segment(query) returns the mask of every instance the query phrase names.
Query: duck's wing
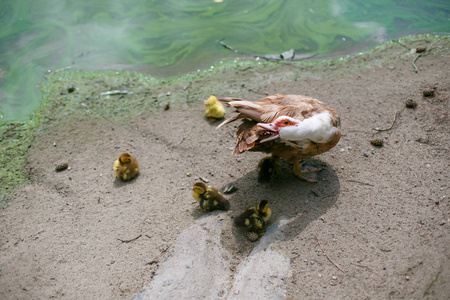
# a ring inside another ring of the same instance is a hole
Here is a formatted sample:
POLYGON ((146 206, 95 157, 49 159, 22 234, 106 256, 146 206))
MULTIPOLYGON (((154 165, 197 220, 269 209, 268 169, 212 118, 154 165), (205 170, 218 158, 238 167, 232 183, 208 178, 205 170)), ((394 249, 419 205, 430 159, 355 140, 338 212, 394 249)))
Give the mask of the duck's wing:
POLYGON ((225 211, 229 210, 230 206, 230 204, 228 200, 215 188, 211 186, 208 186, 207 191, 205 197, 209 199, 212 203, 212 205, 214 209, 225 210, 225 211))
POLYGON ((313 98, 300 95, 289 95, 278 94, 266 97, 257 101, 251 101, 239 98, 224 98, 220 100, 235 108, 238 114, 231 117, 218 126, 221 127, 236 120, 244 117, 253 120, 258 123, 270 123, 280 116, 288 116, 302 120, 315 111, 323 103, 313 98))

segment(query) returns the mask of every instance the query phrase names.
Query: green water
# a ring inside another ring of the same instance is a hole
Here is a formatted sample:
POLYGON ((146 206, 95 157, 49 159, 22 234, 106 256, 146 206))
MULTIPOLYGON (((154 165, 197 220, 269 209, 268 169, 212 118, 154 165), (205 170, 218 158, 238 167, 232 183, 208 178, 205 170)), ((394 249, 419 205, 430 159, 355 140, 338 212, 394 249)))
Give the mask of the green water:
POLYGON ((260 55, 281 53, 292 48, 299 54, 317 54, 319 58, 324 55, 350 53, 366 49, 382 41, 392 39, 405 34, 427 32, 450 32, 450 1, 444 1, 333 0, 324 1, 316 0, 224 0, 220 4, 210 0, 130 0, 126 1, 82 0, 75 1, 53 0, 0 0, 0 104, 4 120, 25 120, 40 104, 39 85, 49 71, 70 66, 75 69, 123 69, 140 71, 157 76, 171 76, 210 66, 221 59, 240 56, 216 44, 217 39, 222 41, 243 53, 260 55))

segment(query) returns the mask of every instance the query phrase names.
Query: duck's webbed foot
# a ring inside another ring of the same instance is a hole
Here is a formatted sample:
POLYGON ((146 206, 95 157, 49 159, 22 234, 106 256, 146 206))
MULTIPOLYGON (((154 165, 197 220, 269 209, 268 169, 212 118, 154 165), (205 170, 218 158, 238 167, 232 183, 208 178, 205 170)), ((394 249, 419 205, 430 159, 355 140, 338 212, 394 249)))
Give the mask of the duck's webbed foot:
POLYGON ((252 242, 256 242, 260 237, 261 236, 257 233, 253 231, 248 231, 244 233, 244 235, 248 240, 252 242))
POLYGON ((317 182, 317 172, 321 170, 312 167, 303 165, 306 164, 303 162, 301 163, 294 163, 294 174, 301 179, 306 181, 309 182, 317 182))

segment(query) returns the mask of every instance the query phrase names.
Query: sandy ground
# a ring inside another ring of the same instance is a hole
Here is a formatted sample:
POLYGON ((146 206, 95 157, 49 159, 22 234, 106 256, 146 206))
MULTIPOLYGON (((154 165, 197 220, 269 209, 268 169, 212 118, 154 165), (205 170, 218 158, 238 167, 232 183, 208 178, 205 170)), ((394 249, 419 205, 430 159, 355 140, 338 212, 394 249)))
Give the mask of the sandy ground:
MULTIPOLYGON (((234 96, 257 100, 267 94, 284 93, 310 95, 336 108, 341 117, 343 136, 334 149, 307 162, 321 169, 318 183, 302 182, 290 173, 291 167, 283 164, 283 173, 270 184, 258 184, 256 165, 262 154, 246 153, 237 158, 231 155, 235 128, 232 124, 218 131, 203 115, 204 107, 200 101, 183 108, 132 116, 126 126, 103 119, 94 120, 87 117, 58 119, 42 127, 30 152, 27 167, 35 183, 19 189, 0 215, 0 299, 130 299, 149 283, 164 260, 171 256, 173 243, 182 231, 193 225, 202 215, 190 191, 191 185, 201 177, 219 189, 233 183, 237 191, 227 196, 231 203, 230 211, 219 215, 226 229, 222 232, 221 242, 229 257, 232 273, 258 243, 248 242, 232 224, 231 217, 261 199, 268 199, 273 212, 272 222, 284 218, 289 220, 282 240, 276 241, 275 249, 290 259, 290 277, 284 280, 287 299, 448 299, 450 295, 450 252, 449 177, 450 118, 449 114, 450 72, 449 39, 444 39, 431 51, 417 60, 418 73, 414 73, 411 62, 417 54, 406 49, 428 44, 425 40, 401 46, 397 44, 359 56, 343 64, 330 64, 322 70, 308 73, 298 66, 281 64, 277 71, 269 74, 260 68, 240 69, 220 79, 222 85, 239 85, 240 93, 218 97, 234 96), (128 183, 117 182, 112 173, 112 164, 123 151, 138 157, 141 167, 140 176, 128 183), (416 110, 407 108, 398 113, 392 129, 378 133, 373 128, 390 126, 396 111, 402 108, 409 98, 418 103, 416 110), (71 169, 55 173, 55 165, 66 160, 71 169), (369 141, 375 138, 383 139, 384 147, 373 147, 369 141), (434 96, 424 97, 424 90, 435 87, 434 96)), ((193 84, 192 88, 209 83, 200 81, 193 84)))

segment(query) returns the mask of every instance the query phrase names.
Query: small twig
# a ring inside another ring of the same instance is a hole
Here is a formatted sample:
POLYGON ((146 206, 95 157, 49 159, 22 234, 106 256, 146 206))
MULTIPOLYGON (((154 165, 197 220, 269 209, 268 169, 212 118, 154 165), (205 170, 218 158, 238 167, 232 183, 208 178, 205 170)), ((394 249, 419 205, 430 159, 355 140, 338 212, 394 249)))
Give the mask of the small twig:
MULTIPOLYGON (((151 261, 145 264, 150 265, 159 263, 159 259, 158 261, 159 256, 160 256, 168 250, 171 246, 171 244, 168 246, 160 252, 160 254, 155 257, 157 258, 155 258, 151 261)), ((147 235, 144 236, 147 236, 149 238, 151 237, 147 235)))
POLYGON ((68 69, 72 68, 72 66, 68 66, 58 69, 54 70, 54 71, 47 75, 44 75, 45 78, 48 78, 53 75, 57 73, 65 70, 68 69))
MULTIPOLYGON (((300 61, 307 60, 314 57, 318 55, 318 53, 313 53, 315 54, 307 55, 295 55, 293 59, 290 60, 292 61, 300 61)), ((289 64, 289 61, 288 60, 284 60, 287 65, 289 64)))
POLYGON ((367 266, 362 265, 353 263, 351 263, 351 264, 361 268, 363 268, 370 272, 373 272, 372 268, 371 268, 367 266))
POLYGON ((316 232, 315 236, 319 246, 324 255, 325 255, 332 264, 342 272, 345 274, 346 272, 330 258, 323 248, 318 237, 317 233, 316 232))
POLYGON ((267 56, 261 55, 249 55, 245 53, 240 52, 240 51, 229 46, 222 41, 224 40, 219 40, 221 41, 217 41, 217 43, 226 49, 243 56, 248 59, 253 59, 258 60, 260 59, 268 61, 296 61, 307 60, 319 54, 316 53, 308 56, 296 55, 294 53, 294 57, 290 59, 284 59, 282 56, 278 57, 271 55, 265 55, 267 56))
POLYGON ((114 90, 110 91, 104 92, 99 93, 103 96, 108 95, 116 95, 121 94, 119 95, 127 94, 131 94, 132 92, 125 90, 114 90))
POLYGON ((187 82, 189 83, 182 89, 186 91, 187 90, 192 86, 192 81, 187 82))
POLYGON ((199 177, 199 179, 205 183, 208 183, 209 181, 209 180, 203 177, 199 177))
POLYGON ((219 41, 217 41, 217 43, 226 49, 227 49, 236 53, 240 52, 239 51, 227 45, 221 40, 219 41))
POLYGON ((171 247, 171 243, 170 245, 165 248, 165 249, 161 251, 160 256, 163 252, 164 253, 171 247))
POLYGON ((261 92, 254 90, 250 88, 249 87, 248 91, 261 95, 268 96, 269 94, 265 92, 261 92))
POLYGON ((375 130, 379 132, 383 131, 387 131, 392 129, 394 125, 398 114, 403 111, 406 107, 405 105, 403 108, 395 112, 395 114, 391 124, 388 128, 383 129, 379 128, 372 128, 375 130))
POLYGON ((185 138, 186 137, 182 137, 173 147, 174 148, 178 148, 184 140, 185 138))
POLYGON ((117 238, 115 238, 123 243, 129 243, 138 239, 143 235, 141 233, 140 235, 136 237, 129 240, 124 240, 117 238))
POLYGON ((393 42, 397 43, 407 49, 410 49, 405 45, 401 43, 401 42, 397 40, 393 40, 393 42))
POLYGON ((370 186, 374 186, 373 184, 362 182, 361 181, 348 179, 348 180, 345 181, 352 182, 353 182, 361 184, 370 186))
POLYGON ((228 130, 228 134, 234 139, 236 138, 236 136, 234 132, 233 133, 229 131, 228 130))
POLYGON ((418 73, 418 69, 415 64, 415 63, 419 57, 420 57, 424 54, 426 54, 430 52, 433 48, 434 44, 443 39, 448 38, 446 37, 442 38, 441 38, 433 42, 425 51, 421 53, 416 56, 412 63, 412 65, 416 73, 418 73))

